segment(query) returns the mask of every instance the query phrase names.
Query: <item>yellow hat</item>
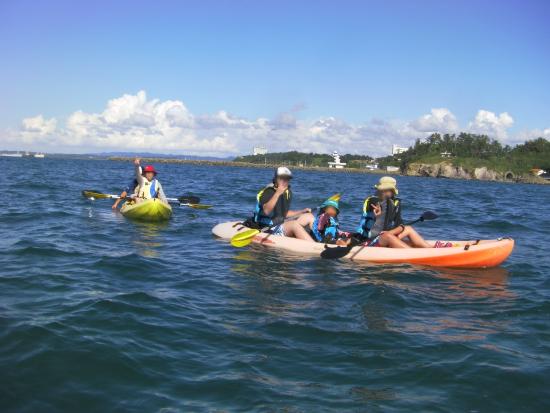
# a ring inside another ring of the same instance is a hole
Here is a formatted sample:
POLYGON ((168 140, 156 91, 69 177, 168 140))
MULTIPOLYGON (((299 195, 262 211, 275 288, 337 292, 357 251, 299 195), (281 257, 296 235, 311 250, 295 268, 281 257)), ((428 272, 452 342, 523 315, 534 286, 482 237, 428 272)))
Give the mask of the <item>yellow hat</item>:
POLYGON ((398 190, 396 186, 397 184, 396 180, 392 177, 386 176, 381 178, 380 178, 379 182, 373 187, 376 189, 381 191, 386 190, 393 190, 396 195, 398 194, 398 190))

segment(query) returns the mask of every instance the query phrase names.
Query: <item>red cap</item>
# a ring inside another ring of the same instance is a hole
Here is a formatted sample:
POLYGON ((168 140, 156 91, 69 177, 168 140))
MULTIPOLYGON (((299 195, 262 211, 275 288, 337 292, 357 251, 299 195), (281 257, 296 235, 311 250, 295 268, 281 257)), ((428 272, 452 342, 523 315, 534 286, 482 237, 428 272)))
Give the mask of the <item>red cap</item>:
POLYGON ((154 167, 155 166, 149 165, 148 165, 143 168, 143 174, 147 173, 148 172, 153 172, 156 176, 157 172, 154 167))

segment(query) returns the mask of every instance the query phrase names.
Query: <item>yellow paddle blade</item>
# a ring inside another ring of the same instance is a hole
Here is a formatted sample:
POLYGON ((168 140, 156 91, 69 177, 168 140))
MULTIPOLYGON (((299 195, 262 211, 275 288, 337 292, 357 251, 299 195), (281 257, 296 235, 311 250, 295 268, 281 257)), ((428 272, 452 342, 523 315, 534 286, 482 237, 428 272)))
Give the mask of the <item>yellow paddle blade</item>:
POLYGON ((253 239, 253 237, 248 239, 240 241, 236 241, 231 243, 232 246, 238 248, 242 248, 247 246, 252 243, 253 239))
POLYGON ((106 194, 98 192, 85 190, 83 192, 82 190, 82 195, 87 198, 104 199, 112 198, 114 196, 112 195, 106 194))
POLYGON ((342 194, 338 193, 334 195, 329 198, 328 199, 328 200, 333 201, 339 201, 341 199, 341 195, 342 194))
POLYGON ((238 233, 232 237, 230 242, 232 246, 239 248, 243 247, 251 243, 253 239, 256 235, 260 233, 260 231, 255 229, 251 229, 246 231, 238 233))
POLYGON ((191 207, 189 208, 198 209, 208 209, 212 208, 212 205, 198 204, 181 204, 183 205, 191 207))

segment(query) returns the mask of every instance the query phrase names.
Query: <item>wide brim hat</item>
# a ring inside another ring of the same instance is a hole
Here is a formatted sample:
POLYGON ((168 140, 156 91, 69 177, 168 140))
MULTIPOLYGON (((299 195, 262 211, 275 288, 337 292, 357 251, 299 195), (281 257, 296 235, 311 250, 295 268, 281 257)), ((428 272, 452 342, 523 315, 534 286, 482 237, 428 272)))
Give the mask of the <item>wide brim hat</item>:
POLYGON ((380 178, 379 182, 373 187, 376 189, 380 191, 389 190, 393 190, 396 195, 398 194, 397 183, 395 178, 387 176, 380 178))
POLYGON ((157 171, 155 170, 154 166, 150 165, 147 165, 144 169, 143 167, 142 174, 144 175, 148 172, 152 172, 155 176, 157 175, 157 171))

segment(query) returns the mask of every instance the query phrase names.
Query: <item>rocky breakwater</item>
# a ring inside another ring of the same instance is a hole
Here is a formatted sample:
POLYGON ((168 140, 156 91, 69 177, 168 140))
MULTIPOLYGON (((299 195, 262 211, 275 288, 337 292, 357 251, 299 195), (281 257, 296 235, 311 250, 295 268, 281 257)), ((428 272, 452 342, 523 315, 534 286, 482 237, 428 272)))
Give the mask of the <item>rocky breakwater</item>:
POLYGON ((470 170, 461 166, 456 166, 449 162, 442 162, 434 164, 414 163, 409 164, 404 172, 404 175, 413 176, 436 177, 458 179, 471 179, 495 181, 496 180, 504 180, 508 178, 505 174, 490 170, 485 167, 480 167, 470 170))
POLYGON ((501 172, 491 170, 486 167, 467 168, 460 166, 456 166, 449 162, 434 163, 436 164, 418 163, 410 163, 403 172, 403 175, 414 176, 432 177, 456 179, 466 179, 490 181, 500 181, 524 183, 535 184, 550 184, 550 181, 527 173, 519 175, 511 171, 501 172))

